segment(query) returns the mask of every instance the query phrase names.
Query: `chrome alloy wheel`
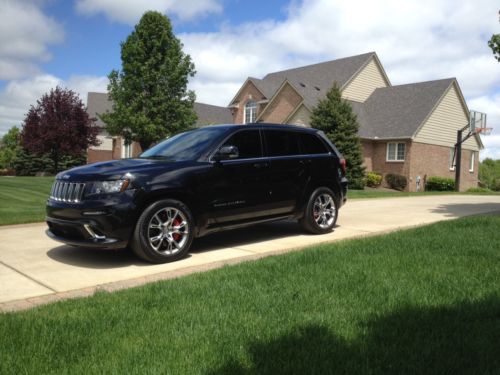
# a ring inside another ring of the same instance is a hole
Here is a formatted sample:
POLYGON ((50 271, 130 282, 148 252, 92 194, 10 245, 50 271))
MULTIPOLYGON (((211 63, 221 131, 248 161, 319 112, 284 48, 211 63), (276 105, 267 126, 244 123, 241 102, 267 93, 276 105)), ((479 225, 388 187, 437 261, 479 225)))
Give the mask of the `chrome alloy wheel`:
POLYGON ((156 212, 149 221, 148 228, 148 235, 149 243, 154 250, 161 254, 173 255, 179 252, 185 246, 189 233, 189 227, 186 215, 178 209, 171 207, 165 207, 156 212))
POLYGON ((317 196, 314 202, 313 209, 313 217, 316 223, 320 228, 325 229, 330 228, 334 221, 336 212, 335 205, 332 196, 328 194, 324 193, 317 196))

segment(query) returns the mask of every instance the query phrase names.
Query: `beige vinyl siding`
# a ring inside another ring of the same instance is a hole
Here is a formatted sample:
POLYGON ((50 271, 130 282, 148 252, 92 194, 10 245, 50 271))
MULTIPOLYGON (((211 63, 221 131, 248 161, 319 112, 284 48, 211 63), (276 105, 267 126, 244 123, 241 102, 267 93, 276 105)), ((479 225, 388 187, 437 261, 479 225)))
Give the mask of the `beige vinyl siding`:
POLYGON ((98 135, 97 138, 100 143, 100 145, 90 147, 90 149, 96 150, 111 151, 113 148, 113 140, 111 136, 103 135, 98 135))
POLYGON ((380 68, 373 57, 368 64, 364 67, 344 89, 342 92, 342 98, 359 102, 365 102, 367 98, 371 95, 376 88, 387 87, 388 85, 380 68))
MULTIPOLYGON (((468 117, 460 99, 455 84, 453 84, 421 128, 413 141, 417 142, 452 147, 456 144, 457 131, 468 123, 468 117)), ((477 151, 480 149, 474 135, 461 145, 465 149, 477 151)))
POLYGON ((309 127, 310 125, 310 117, 311 113, 310 112, 304 105, 300 105, 299 109, 287 120, 287 123, 301 126, 305 126, 309 127))

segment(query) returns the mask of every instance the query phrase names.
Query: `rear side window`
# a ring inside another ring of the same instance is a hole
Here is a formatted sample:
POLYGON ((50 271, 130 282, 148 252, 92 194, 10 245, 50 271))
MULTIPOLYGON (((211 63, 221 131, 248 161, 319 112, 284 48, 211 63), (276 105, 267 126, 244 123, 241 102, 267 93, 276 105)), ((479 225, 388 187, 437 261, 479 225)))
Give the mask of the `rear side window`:
POLYGON ((308 154, 319 154, 328 153, 328 150, 325 145, 317 135, 306 133, 300 133, 299 136, 303 153, 308 154))
POLYGON ((286 131, 282 130, 271 130, 265 130, 266 143, 269 156, 282 156, 297 155, 301 154, 299 145, 298 134, 297 132, 286 131))
POLYGON ((233 135, 225 142, 223 146, 231 145, 238 147, 239 155, 238 159, 255 158, 262 157, 262 148, 260 134, 259 130, 245 130, 237 132, 233 135))

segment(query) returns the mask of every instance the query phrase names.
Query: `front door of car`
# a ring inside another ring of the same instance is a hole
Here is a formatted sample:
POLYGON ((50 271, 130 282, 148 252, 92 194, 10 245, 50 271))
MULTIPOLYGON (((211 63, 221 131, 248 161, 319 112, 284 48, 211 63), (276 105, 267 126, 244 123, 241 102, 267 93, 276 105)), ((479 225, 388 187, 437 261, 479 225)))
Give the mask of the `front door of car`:
POLYGON ((232 222, 240 222, 264 215, 269 201, 268 187, 269 161, 263 157, 261 134, 259 129, 239 130, 225 140, 219 149, 237 151, 237 155, 229 154, 224 158, 213 163, 206 184, 204 191, 208 214, 208 226, 226 225, 232 222))

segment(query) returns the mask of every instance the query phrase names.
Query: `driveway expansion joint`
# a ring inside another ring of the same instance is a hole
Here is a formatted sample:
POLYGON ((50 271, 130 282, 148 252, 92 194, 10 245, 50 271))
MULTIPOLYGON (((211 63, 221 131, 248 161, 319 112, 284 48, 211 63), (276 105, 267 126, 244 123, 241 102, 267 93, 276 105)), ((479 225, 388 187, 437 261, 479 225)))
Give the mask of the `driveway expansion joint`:
POLYGON ((29 275, 11 266, 0 260, 0 264, 1 264, 6 267, 26 278, 47 289, 55 293, 59 292, 57 290, 44 283, 29 275))

